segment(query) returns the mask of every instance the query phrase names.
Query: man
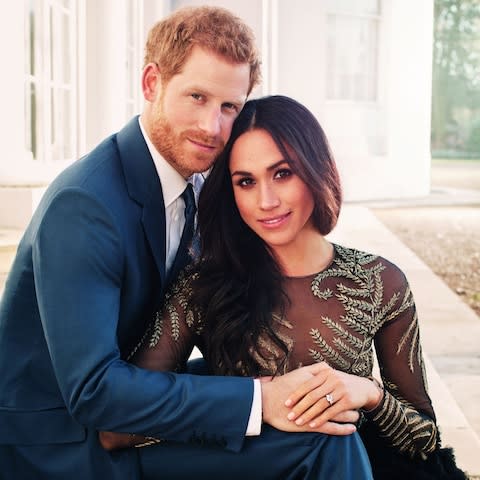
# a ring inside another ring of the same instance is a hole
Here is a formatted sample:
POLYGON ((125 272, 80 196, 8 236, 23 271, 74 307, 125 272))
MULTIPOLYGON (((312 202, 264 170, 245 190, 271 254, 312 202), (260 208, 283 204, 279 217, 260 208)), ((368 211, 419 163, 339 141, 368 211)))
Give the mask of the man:
MULTIPOLYGON (((344 449, 346 462, 333 455, 329 465, 347 463, 342 472, 358 469, 357 479, 370 478, 362 447, 355 436, 331 437, 339 443, 328 442, 328 437, 312 434, 287 435, 272 429, 244 448, 246 434, 259 434, 261 419, 282 430, 295 430, 282 403, 290 392, 313 375, 315 371, 304 369, 262 385, 253 379, 210 377, 151 372, 127 364, 125 359, 142 334, 174 274, 189 260, 186 250, 180 247, 186 198, 182 195, 191 174, 207 170, 227 141, 234 120, 259 77, 259 63, 250 30, 240 20, 221 8, 203 7, 178 11, 154 27, 148 37, 142 81, 145 104, 144 112, 60 175, 47 190, 21 241, 7 282, 0 309, 0 468, 2 479, 101 479, 173 478, 162 469, 168 462, 181 477, 185 461, 172 465, 169 452, 183 460, 195 450, 208 471, 212 460, 241 463, 276 453, 286 456, 271 440, 280 434, 284 451, 299 446, 292 463, 308 476, 320 451, 344 449), (169 440, 177 443, 140 449, 128 449, 111 453, 100 447, 97 430, 131 432, 169 440)), ((345 435, 353 431, 352 425, 331 424, 323 426, 323 431, 345 435)), ((285 478, 286 467, 267 466, 274 478, 285 478)))

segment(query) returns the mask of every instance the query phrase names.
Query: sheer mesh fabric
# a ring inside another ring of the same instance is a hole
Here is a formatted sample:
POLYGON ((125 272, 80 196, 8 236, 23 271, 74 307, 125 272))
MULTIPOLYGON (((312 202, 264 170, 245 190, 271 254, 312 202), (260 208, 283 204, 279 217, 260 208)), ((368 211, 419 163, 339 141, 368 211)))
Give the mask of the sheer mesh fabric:
MULTIPOLYGON (((333 368, 364 377, 371 376, 376 353, 385 392, 382 402, 373 410, 366 413, 367 419, 374 423, 388 444, 412 457, 424 456, 436 449, 438 435, 433 408, 428 393, 420 342, 417 315, 412 293, 402 271, 384 258, 334 244, 335 254, 331 264, 322 272, 304 277, 284 278, 284 287, 290 301, 283 318, 273 312, 273 323, 278 334, 288 347, 289 354, 284 371, 325 360, 333 368)), ((190 304, 192 275, 182 275, 168 294, 163 312, 159 312, 143 343, 133 357, 133 362, 143 367, 158 370, 180 370, 184 365, 195 344, 202 350, 209 340, 203 337, 203 322, 201 312, 190 304)), ((260 347, 269 353, 270 362, 256 356, 262 372, 266 376, 275 372, 279 353, 267 338, 262 338, 260 347)), ((216 366, 210 366, 214 374, 216 366)))

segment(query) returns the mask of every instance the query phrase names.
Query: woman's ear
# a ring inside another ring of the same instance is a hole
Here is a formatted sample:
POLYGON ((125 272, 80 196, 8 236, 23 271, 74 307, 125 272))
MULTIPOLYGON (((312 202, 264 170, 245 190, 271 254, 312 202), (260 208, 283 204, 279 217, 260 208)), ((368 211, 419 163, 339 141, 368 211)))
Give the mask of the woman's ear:
POLYGON ((154 101, 161 86, 161 77, 160 72, 158 66, 154 63, 149 63, 144 67, 142 75, 142 88, 144 99, 147 101, 152 102, 154 101))

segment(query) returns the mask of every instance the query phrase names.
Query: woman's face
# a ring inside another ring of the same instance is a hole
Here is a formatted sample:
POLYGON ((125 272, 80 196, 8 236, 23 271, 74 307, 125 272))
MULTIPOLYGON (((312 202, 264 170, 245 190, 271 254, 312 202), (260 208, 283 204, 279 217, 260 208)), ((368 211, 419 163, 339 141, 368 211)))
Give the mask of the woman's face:
POLYGON ((314 199, 307 185, 294 173, 288 160, 284 157, 268 132, 261 129, 249 131, 241 135, 235 142, 231 152, 229 165, 235 201, 244 222, 265 242, 274 250, 283 249, 301 244, 311 231, 315 231, 311 218, 314 206, 314 199))

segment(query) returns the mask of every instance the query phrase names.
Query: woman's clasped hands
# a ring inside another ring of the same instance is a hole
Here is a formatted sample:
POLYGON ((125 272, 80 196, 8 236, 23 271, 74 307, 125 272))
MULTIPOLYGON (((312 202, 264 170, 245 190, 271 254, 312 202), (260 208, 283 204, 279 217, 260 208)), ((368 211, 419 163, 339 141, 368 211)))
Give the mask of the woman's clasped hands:
POLYGON ((316 364, 315 374, 292 393, 285 402, 285 406, 290 409, 287 418, 298 426, 308 425, 314 430, 326 422, 350 423, 355 424, 359 419, 359 409, 366 411, 374 409, 381 401, 383 397, 383 391, 378 382, 374 382, 371 378, 362 377, 350 374, 334 369, 324 362, 316 364))

